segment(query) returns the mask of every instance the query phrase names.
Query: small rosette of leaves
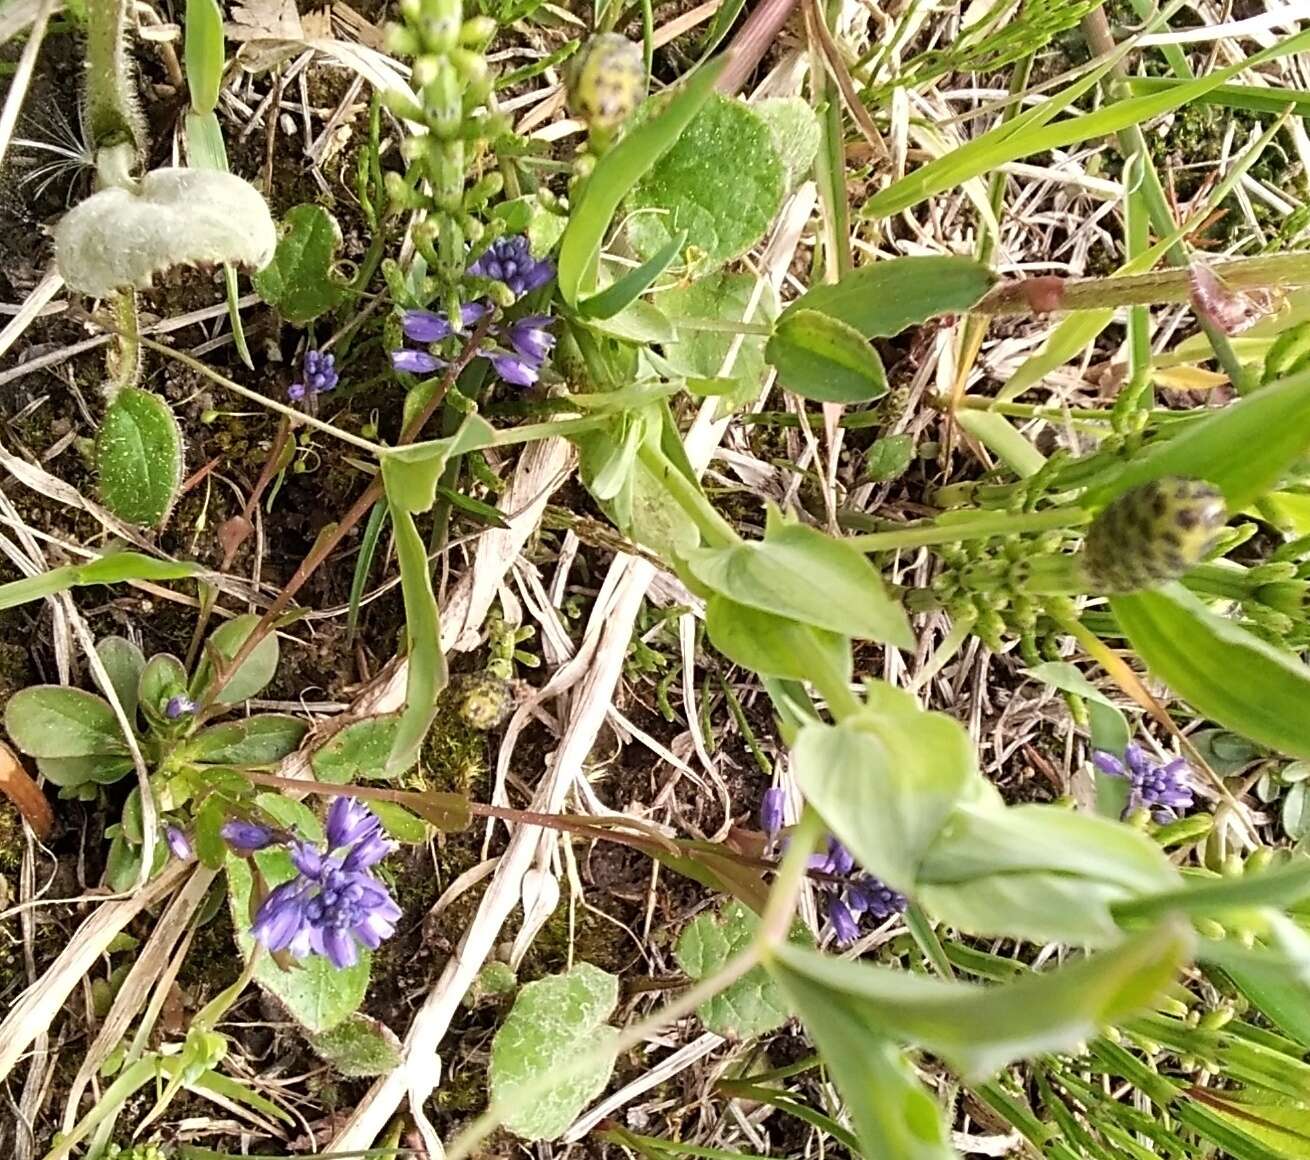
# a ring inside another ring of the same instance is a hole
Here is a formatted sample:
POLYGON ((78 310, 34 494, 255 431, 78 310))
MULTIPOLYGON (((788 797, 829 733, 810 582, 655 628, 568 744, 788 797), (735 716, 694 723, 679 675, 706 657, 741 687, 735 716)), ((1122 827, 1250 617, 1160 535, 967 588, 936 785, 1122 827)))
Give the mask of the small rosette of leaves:
POLYGON ((1082 561, 1089 587, 1098 593, 1119 594, 1150 588, 1181 577, 1208 553, 1226 521, 1227 513, 1223 495, 1206 482, 1178 477, 1163 477, 1128 491, 1108 505, 1095 519, 1088 530, 1082 561))

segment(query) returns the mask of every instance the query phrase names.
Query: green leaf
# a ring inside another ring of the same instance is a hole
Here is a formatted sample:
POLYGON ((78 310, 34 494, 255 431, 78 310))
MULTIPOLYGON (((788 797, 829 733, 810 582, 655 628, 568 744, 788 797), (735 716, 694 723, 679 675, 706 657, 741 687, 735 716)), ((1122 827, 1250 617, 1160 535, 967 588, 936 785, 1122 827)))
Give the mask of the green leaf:
POLYGON ((58 686, 33 686, 14 693, 5 707, 4 722, 8 735, 21 752, 36 758, 80 758, 92 756, 127 754, 127 747, 112 709, 103 698, 82 690, 58 686))
POLYGON ((981 299, 995 281, 991 270, 972 259, 953 257, 913 256, 876 261, 850 272, 835 283, 815 286, 789 305, 782 318, 803 311, 818 311, 847 324, 867 339, 893 336, 910 326, 941 315, 966 312, 981 299))
POLYGON ((186 758, 197 763, 245 766, 266 766, 275 764, 295 751, 308 731, 307 723, 290 715, 266 714, 208 727, 189 740, 182 751, 186 758))
POLYGON ((1028 805, 1006 808, 993 801, 957 809, 920 864, 914 896, 932 916, 973 934, 1099 945, 1115 941, 1120 933, 1111 910, 1112 903, 1178 889, 1178 876, 1159 847, 1143 833, 1104 818, 1049 805, 1028 805))
POLYGON ((1310 446, 1310 372, 1303 372, 1244 397, 1193 422, 1188 422, 1177 435, 1156 441, 1125 464, 1117 465, 1104 483, 1090 489, 1082 499, 1088 505, 1100 505, 1133 488, 1168 475, 1207 480, 1223 492, 1230 512, 1237 512, 1270 491, 1310 446))
POLYGON ((85 756, 69 757, 36 758, 38 769, 52 784, 62 787, 74 787, 90 784, 113 784, 133 771, 134 764, 130 756, 98 754, 85 756))
POLYGON ((649 288, 681 252, 686 240, 686 232, 682 231, 671 238, 665 245, 646 261, 609 285, 606 289, 578 303, 578 312, 583 318, 608 319, 617 315, 649 288))
POLYGON ((752 102, 751 108, 768 126, 773 136, 773 143, 784 170, 784 183, 787 190, 794 189, 805 177, 813 166, 820 144, 820 128, 819 121, 809 103, 800 97, 781 97, 752 102))
POLYGON ((389 502, 409 512, 425 512, 431 509, 436 497, 436 488, 449 458, 493 445, 495 441, 495 430, 479 415, 468 415, 453 436, 389 450, 382 458, 382 473, 389 502))
POLYGON ((108 675, 116 696, 128 720, 135 723, 137 714, 140 679, 146 663, 144 655, 136 645, 123 637, 111 636, 100 639, 96 645, 96 652, 108 675))
POLYGON ((189 160, 194 167, 222 171, 228 171, 228 161, 221 126, 215 113, 211 112, 199 113, 190 110, 185 117, 186 140, 189 160))
POLYGON ((882 641, 902 648, 913 648, 914 639, 904 612, 886 593, 880 575, 863 553, 846 543, 802 524, 785 522, 771 511, 763 540, 723 548, 687 550, 686 557, 691 574, 710 589, 744 605, 855 638, 882 641))
POLYGON ((838 1087, 855 1128, 865 1157, 894 1157, 898 1160, 958 1160, 936 1102, 918 1081, 906 1060, 888 1038, 871 1030, 868 1021, 853 1016, 846 998, 794 971, 774 964, 772 969, 793 1009, 797 1011, 838 1087))
POLYGON ((1022 478, 1027 478, 1037 473, 1046 462, 1044 455, 1003 415, 993 412, 961 409, 956 417, 961 427, 991 450, 1012 470, 1022 478))
POLYGON ((435 716, 437 696, 447 682, 447 669, 440 636, 439 613, 433 589, 426 548, 415 527, 412 514, 393 503, 391 509, 397 558, 400 570, 408 647, 407 662, 406 703, 397 723, 385 770, 389 777, 411 767, 418 759, 424 739, 435 716))
POLYGON ((193 109, 199 113, 212 111, 217 104, 225 60, 225 55, 222 12, 216 0, 186 0, 184 56, 187 82, 193 109))
POLYGON ((706 625, 713 646, 730 660, 763 676, 794 680, 807 680, 813 673, 807 650, 817 647, 826 655, 829 667, 849 679, 853 664, 849 638, 787 618, 752 608, 715 593, 709 597, 706 607, 706 625))
POLYGON ((216 870, 222 867, 228 854, 228 848, 221 832, 223 826, 228 819, 228 803, 218 794, 210 794, 196 811, 193 831, 195 848, 199 861, 208 868, 216 870))
POLYGON ((55 230, 55 259, 59 272, 72 290, 98 298, 108 298, 122 288, 150 289, 155 275, 179 265, 218 265, 227 263, 259 270, 269 262, 276 248, 276 229, 262 195, 247 182, 231 173, 205 169, 161 168, 148 171, 133 190, 112 186, 91 194, 63 216, 55 230))
POLYGON ((161 560, 132 551, 112 551, 99 558, 84 564, 62 566, 36 575, 0 585, 0 611, 62 592, 75 587, 99 584, 115 584, 133 580, 161 581, 184 578, 197 574, 201 569, 194 564, 161 560))
MULTIPOLYGON (((269 632, 259 643, 219 692, 216 698, 217 703, 227 705, 236 704, 256 696, 272 680, 277 668, 280 652, 276 632, 269 632)), ((223 624, 212 633, 206 643, 203 657, 193 678, 191 695, 198 701, 204 700, 215 676, 211 655, 216 655, 224 662, 231 661, 262 618, 255 614, 243 614, 223 624)))
MULTIPOLYGON (((387 762, 394 745, 400 718, 396 713, 355 722, 335 734, 311 755, 311 764, 317 780, 334 784, 342 784, 392 776, 387 769, 387 762)), ((402 773, 408 766, 393 772, 402 773)))
POLYGON ((1061 967, 992 986, 944 980, 827 955, 789 944, 776 949, 770 967, 789 995, 797 979, 808 981, 860 1029, 928 1049, 945 1060, 969 1082, 985 1080, 1012 1062, 1050 1052, 1073 1051, 1102 1028, 1148 1007, 1174 980, 1177 971, 1187 962, 1194 942, 1190 929, 1182 922, 1167 922, 1133 936, 1111 949, 1061 967))
MULTIPOLYGON (((736 347, 735 357, 727 376, 734 386, 725 393, 720 416, 756 400, 767 369, 764 354, 766 339, 763 335, 698 330, 678 325, 681 320, 692 324, 698 321, 737 323, 744 319, 755 292, 755 279, 747 275, 721 272, 693 283, 661 292, 658 297, 660 307, 677 331, 662 341, 662 358, 674 374, 703 379, 719 377, 728 353, 736 347)), ((766 286, 752 316, 752 322, 770 322, 778 313, 777 300, 772 288, 766 286)))
MULTIPOLYGON (((776 1029, 786 1021, 789 1011, 777 984, 762 966, 757 966, 698 1007, 697 1014, 708 1029, 722 1036, 737 1039, 749 1039, 776 1029)), ((682 932, 675 951, 677 963, 691 979, 698 981, 716 975, 733 958, 744 951, 753 939, 757 924, 755 916, 737 901, 731 901, 724 906, 720 916, 704 913, 696 917, 682 932)))
POLYGON ((319 204, 301 204, 288 209, 283 221, 281 233, 272 262, 252 277, 253 284, 260 296, 292 324, 302 325, 337 307, 345 290, 335 277, 334 268, 342 242, 341 231, 334 217, 319 204))
MULTIPOLYGON (((628 235, 636 253, 646 259, 667 246, 671 235, 684 233, 691 252, 713 267, 739 257, 763 237, 780 207, 785 187, 785 175, 770 126, 744 102, 715 93, 702 105, 674 143, 646 172, 624 203, 629 212, 628 235)), ((639 133, 642 114, 637 113, 636 120, 639 133)))
POLYGON ((784 313, 765 349, 765 357, 776 369, 783 385, 803 397, 824 402, 850 403, 865 402, 882 396, 887 390, 886 376, 879 356, 860 333, 846 323, 818 311, 803 310, 784 313))
POLYGON ((1291 756, 1310 758, 1310 717, 1305 710, 1310 701, 1310 670, 1293 656, 1256 637, 1233 622, 1210 611, 1203 602, 1178 584, 1116 597, 1109 601, 1119 625, 1148 669, 1202 715, 1250 739, 1291 756))
POLYGON ((1303 1101, 1285 1095, 1262 1094, 1243 1094, 1240 1099, 1234 1094, 1226 1091, 1207 1100, 1205 1105, 1209 1111, 1267 1149, 1271 1160, 1310 1160, 1310 1119, 1303 1101))
POLYGON ((169 406, 155 394, 132 387, 124 387, 107 408, 96 440, 95 453, 102 501, 114 514, 129 522, 145 526, 159 526, 165 521, 180 492, 183 465, 183 442, 180 428, 169 406))
MULTIPOLYGON (((253 975, 261 988, 274 997, 301 1026, 311 1033, 323 1033, 338 1025, 356 1011, 365 996, 369 980, 371 957, 368 951, 361 951, 360 959, 353 967, 338 969, 322 956, 310 955, 294 969, 284 972, 268 954, 261 954, 253 975)), ((248 962, 254 945, 249 933, 250 924, 251 870, 244 859, 228 856, 227 867, 231 908, 237 944, 248 962)), ((289 855, 280 850, 266 850, 255 854, 254 858, 271 888, 296 876, 289 855)))
MULTIPOLYGON (((272 792, 261 792, 254 797, 255 804, 281 827, 315 844, 322 844, 325 836, 323 825, 316 814, 303 802, 272 792)), ((373 803, 369 803, 369 808, 373 808, 373 803)))
POLYGON ((141 674, 138 691, 138 703, 146 713, 148 719, 163 720, 164 707, 171 697, 187 691, 187 673, 181 661, 169 654, 156 654, 150 658, 141 674))
POLYGON ((379 1020, 356 1013, 325 1033, 307 1036, 312 1049, 342 1075, 353 1077, 367 1077, 388 1074, 400 1064, 400 1042, 394 1032, 379 1020))
POLYGON ((428 834, 427 823, 407 810, 393 802, 381 801, 369 801, 369 807, 378 817, 388 835, 395 840, 407 844, 417 844, 426 841, 428 834))
POLYGON ((572 212, 560 245, 557 280, 564 300, 572 307, 594 285, 597 260, 604 237, 621 201, 648 170, 674 143, 711 94, 713 85, 726 63, 725 57, 702 66, 667 97, 661 93, 659 110, 625 134, 621 140, 599 160, 572 212))
POLYGON ((618 1001, 618 978, 588 963, 581 962, 565 973, 548 977, 524 986, 494 1039, 491 1052, 490 1079, 493 1102, 505 1110, 504 1128, 528 1140, 552 1140, 562 1135, 586 1104, 603 1090, 615 1065, 612 1044, 618 1033, 605 1022, 618 1001), (573 1075, 543 1091, 538 1085, 561 1065, 574 1063, 581 1052, 591 1061, 587 1070, 573 1075))
POLYGON ((879 683, 876 706, 835 726, 817 722, 803 726, 792 747, 792 770, 803 793, 862 866, 897 890, 913 892, 920 862, 935 841, 972 780, 978 778, 971 741, 962 725, 943 714, 923 712, 912 695, 879 683))

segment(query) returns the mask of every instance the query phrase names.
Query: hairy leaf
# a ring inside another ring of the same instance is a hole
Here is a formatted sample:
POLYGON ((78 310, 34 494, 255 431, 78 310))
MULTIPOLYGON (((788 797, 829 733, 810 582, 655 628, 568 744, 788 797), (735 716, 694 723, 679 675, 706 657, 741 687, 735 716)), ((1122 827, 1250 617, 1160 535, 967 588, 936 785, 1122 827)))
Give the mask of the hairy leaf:
POLYGON ((302 325, 335 308, 341 301, 344 291, 335 276, 334 269, 338 251, 342 243, 341 231, 334 217, 319 204, 301 204, 288 209, 282 223, 281 234, 271 263, 253 277, 254 286, 264 300, 276 308, 287 321, 297 325, 302 325))
POLYGON ((129 386, 120 390, 106 411, 96 440, 95 451, 101 498, 112 512, 128 522, 153 527, 163 524, 180 494, 183 465, 183 441, 180 427, 170 407, 155 394, 129 386))

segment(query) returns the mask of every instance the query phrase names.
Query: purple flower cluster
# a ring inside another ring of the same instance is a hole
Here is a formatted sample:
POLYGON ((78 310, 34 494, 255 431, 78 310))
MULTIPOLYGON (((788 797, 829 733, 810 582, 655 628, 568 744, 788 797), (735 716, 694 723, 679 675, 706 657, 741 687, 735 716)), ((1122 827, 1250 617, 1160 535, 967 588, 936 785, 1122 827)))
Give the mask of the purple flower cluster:
POLYGON ((301 378, 288 388, 288 397, 296 401, 332 390, 338 385, 339 375, 335 368, 335 355, 311 349, 306 352, 303 359, 301 378))
POLYGON ((1153 761, 1138 744, 1129 742, 1121 758, 1106 751, 1094 751, 1093 762, 1100 771, 1111 776, 1128 778, 1131 793, 1124 814, 1131 813, 1140 808, 1148 808, 1157 822, 1173 821, 1194 804, 1192 775, 1187 762, 1180 758, 1163 764, 1153 761))
MULTIPOLYGON (((480 353, 489 359, 498 377, 513 385, 527 387, 534 385, 555 341, 548 329, 554 320, 547 315, 533 314, 496 326, 486 336, 480 353)), ((505 283, 517 298, 543 286, 555 275, 551 262, 532 258, 526 237, 516 236, 499 239, 468 269, 470 274, 505 283)), ((417 309, 404 312, 401 327, 409 341, 427 346, 462 333, 482 319, 490 308, 485 302, 462 305, 458 326, 444 313, 417 309)), ((431 374, 446 367, 447 362, 427 349, 404 348, 391 354, 394 369, 413 374, 431 374)))
POLYGON ((549 261, 532 258, 528 237, 521 235, 497 238, 467 270, 471 275, 505 283, 517 299, 547 284, 554 276, 554 267, 549 261))
MULTIPOLYGON (((828 837, 826 852, 809 856, 809 868, 826 876, 820 887, 826 899, 826 914, 835 939, 841 945, 849 944, 859 936, 862 921, 867 918, 879 923, 906 910, 908 903, 907 898, 856 865, 853 855, 833 836, 828 837)), ((772 787, 765 792, 760 811, 761 828, 772 841, 779 835, 783 821, 784 791, 779 787, 772 787)))
MULTIPOLYGON (((374 876, 371 869, 396 847, 382 835, 379 818, 352 797, 335 797, 326 821, 327 850, 322 852, 309 842, 293 842, 290 853, 298 876, 274 888, 260 905, 251 928, 253 938, 270 951, 286 950, 299 960, 312 953, 325 956, 338 970, 356 964, 360 945, 372 950, 393 934, 401 912, 384 884, 374 876)), ((230 844, 250 850, 263 847, 275 840, 272 832, 252 823, 229 822, 222 831, 230 844)))

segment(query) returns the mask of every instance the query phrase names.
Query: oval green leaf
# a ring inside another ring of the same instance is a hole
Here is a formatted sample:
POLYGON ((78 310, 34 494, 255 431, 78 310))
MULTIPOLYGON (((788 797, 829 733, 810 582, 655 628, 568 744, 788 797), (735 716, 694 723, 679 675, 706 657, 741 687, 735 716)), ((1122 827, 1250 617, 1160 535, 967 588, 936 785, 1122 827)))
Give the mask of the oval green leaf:
MULTIPOLYGON (((272 680, 278 664, 280 652, 276 632, 269 632, 226 682, 215 699, 220 704, 236 704, 255 696, 272 680)), ((197 700, 204 700, 215 676, 212 657, 218 656, 224 663, 234 658, 261 619, 257 614, 244 614, 222 625, 211 634, 205 645, 204 656, 192 681, 191 696, 197 700)))
POLYGON ((252 281, 260 296, 293 324, 302 325, 336 307, 345 292, 334 276, 335 259, 342 243, 341 231, 334 217, 319 204, 303 204, 292 207, 283 218, 280 237, 271 264, 254 275, 252 281))
POLYGON ((95 457, 100 479, 100 492, 103 502, 116 515, 130 523, 154 527, 163 523, 175 503, 181 486, 183 463, 183 435, 169 406, 155 394, 129 386, 121 390, 107 409, 96 440, 95 457))
POLYGON ((9 736, 21 752, 36 758, 79 758, 93 756, 127 754, 127 747, 112 709, 103 698, 82 690, 58 686, 33 686, 16 692, 5 706, 4 723, 9 736))
POLYGON ((731 661, 763 676, 794 680, 807 680, 812 674, 812 667, 806 658, 807 651, 817 647, 827 656, 829 668, 844 675, 848 681, 852 670, 852 657, 848 638, 801 622, 747 606, 715 592, 706 602, 706 628, 714 647, 731 661))
POLYGON ((185 748, 185 756, 196 763, 248 766, 266 766, 275 764, 296 750, 308 730, 307 723, 290 715, 268 714, 212 726, 203 730, 188 742, 185 748))
POLYGON ((878 398, 887 392, 887 382, 881 359, 866 339, 851 326, 829 315, 811 309, 784 313, 765 348, 765 358, 777 371, 781 381, 786 388, 806 398, 823 402, 856 403, 878 398))
POLYGON ((1310 669, 1289 654, 1254 636, 1233 622, 1212 612, 1201 600, 1177 584, 1113 598, 1109 601, 1119 625, 1148 669, 1203 715, 1243 736, 1291 756, 1310 758, 1310 669))

